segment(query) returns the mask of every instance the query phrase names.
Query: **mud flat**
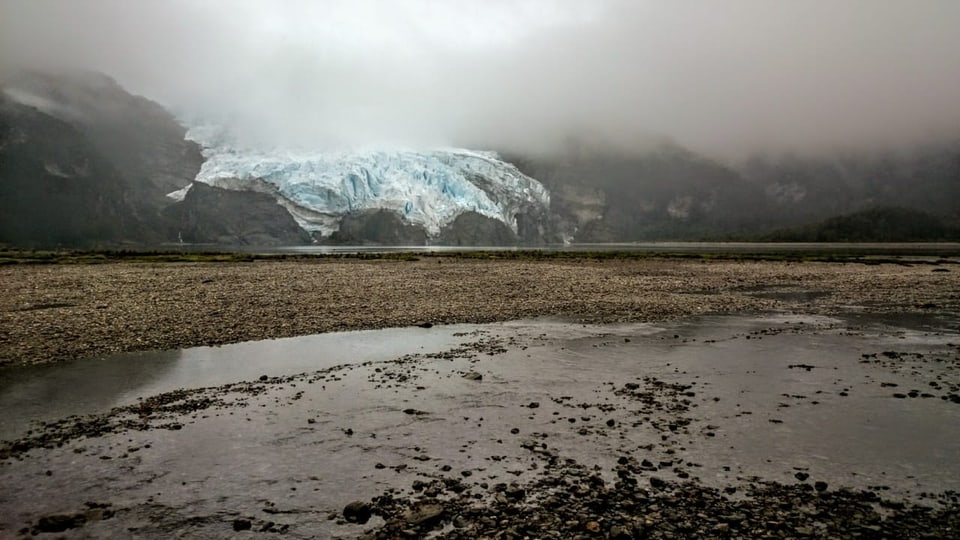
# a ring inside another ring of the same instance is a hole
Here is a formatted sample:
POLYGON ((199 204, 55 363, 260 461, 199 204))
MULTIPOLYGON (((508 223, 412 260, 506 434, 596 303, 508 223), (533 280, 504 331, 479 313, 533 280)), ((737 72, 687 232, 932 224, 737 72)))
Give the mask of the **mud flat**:
MULTIPOLYGON (((421 351, 376 360, 317 346, 264 348, 260 376, 231 378, 230 347, 209 350, 226 352, 196 384, 157 393, 146 391, 179 381, 165 362, 140 354, 136 360, 164 371, 149 383, 87 414, 46 421, 0 445, 0 536, 59 534, 69 537, 338 538, 952 538, 960 529, 960 322, 955 311, 893 313, 702 315, 655 323, 580 324, 556 319, 525 320, 460 328, 421 351), (315 368, 298 371, 313 357, 324 358, 315 368)), ((779 295, 787 301, 816 307, 824 287, 810 290, 753 288, 742 295, 779 295)), ((408 328, 412 340, 444 328, 408 328)))
POLYGON ((586 322, 660 321, 708 313, 760 313, 773 310, 796 310, 808 313, 831 313, 847 309, 871 312, 960 311, 960 269, 955 258, 929 258, 922 264, 900 262, 895 264, 755 262, 703 259, 675 259, 593 260, 587 256, 566 260, 476 260, 456 258, 427 258, 411 261, 319 260, 149 264, 108 262, 103 264, 11 265, 0 267, 0 364, 44 363, 133 351, 164 350, 347 330, 401 327, 419 324, 481 323, 544 316, 558 316, 586 322))

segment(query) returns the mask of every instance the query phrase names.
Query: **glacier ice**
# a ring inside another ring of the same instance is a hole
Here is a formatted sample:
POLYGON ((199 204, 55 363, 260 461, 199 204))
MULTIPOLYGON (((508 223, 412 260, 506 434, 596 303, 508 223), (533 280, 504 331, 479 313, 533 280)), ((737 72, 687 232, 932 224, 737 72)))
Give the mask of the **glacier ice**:
POLYGON ((183 188, 167 194, 166 196, 171 199, 175 201, 180 202, 184 200, 189 192, 193 185, 192 183, 183 188))
POLYGON ((187 138, 201 145, 205 159, 196 181, 228 189, 253 189, 272 192, 306 230, 330 234, 338 228, 339 218, 348 213, 373 209, 388 209, 399 213, 409 222, 423 226, 432 237, 440 233, 441 228, 466 211, 472 211, 503 222, 517 232, 516 215, 530 205, 544 209, 549 206, 549 194, 542 184, 520 172, 515 166, 500 159, 496 153, 455 148, 420 150, 387 148, 326 152, 280 148, 268 149, 244 147, 236 143, 225 130, 216 126, 199 124, 189 127, 187 138))

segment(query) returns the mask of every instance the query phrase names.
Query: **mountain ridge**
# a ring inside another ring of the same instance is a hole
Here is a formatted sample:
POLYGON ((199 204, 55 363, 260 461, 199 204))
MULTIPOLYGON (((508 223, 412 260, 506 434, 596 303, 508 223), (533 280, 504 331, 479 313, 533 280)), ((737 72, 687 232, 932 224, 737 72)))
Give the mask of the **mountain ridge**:
POLYGON ((716 161, 669 142, 634 152, 597 147, 549 155, 527 156, 501 149, 498 153, 461 149, 418 151, 400 149, 338 155, 283 151, 253 153, 233 147, 225 135, 203 148, 168 110, 144 97, 132 95, 107 76, 93 73, 57 74, 19 72, 0 75, 0 242, 18 245, 88 246, 192 242, 255 245, 305 244, 309 243, 499 245, 762 238, 765 232, 806 225, 876 207, 901 206, 930 215, 943 223, 948 236, 960 229, 960 137, 902 151, 849 151, 817 156, 755 156, 735 165, 716 161))

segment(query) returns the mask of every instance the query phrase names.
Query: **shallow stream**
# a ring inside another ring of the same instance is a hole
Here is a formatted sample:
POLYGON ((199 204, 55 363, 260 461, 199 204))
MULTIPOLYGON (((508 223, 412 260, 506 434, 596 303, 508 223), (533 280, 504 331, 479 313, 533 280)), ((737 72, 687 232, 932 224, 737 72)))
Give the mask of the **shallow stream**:
POLYGON ((787 483, 823 481, 833 488, 871 489, 889 497, 935 504, 933 494, 960 489, 960 404, 950 400, 960 392, 960 333, 956 317, 822 317, 776 314, 759 317, 704 317, 657 325, 590 326, 551 320, 343 333, 173 352, 148 353, 0 373, 3 439, 25 436, 29 421, 83 413, 123 426, 94 437, 66 436, 60 443, 16 452, 0 463, 0 537, 11 535, 44 515, 84 511, 86 501, 109 505, 115 515, 66 532, 72 536, 233 537, 232 520, 242 518, 284 537, 355 537, 364 527, 331 520, 351 500, 367 500, 390 489, 407 490, 415 480, 449 476, 466 481, 482 500, 493 483, 533 480, 543 467, 542 448, 608 474, 621 456, 648 461, 651 475, 720 486, 742 486, 756 479, 787 483), (195 395, 215 402, 176 410, 133 429, 120 421, 136 414, 109 410, 164 391, 211 386, 195 395))

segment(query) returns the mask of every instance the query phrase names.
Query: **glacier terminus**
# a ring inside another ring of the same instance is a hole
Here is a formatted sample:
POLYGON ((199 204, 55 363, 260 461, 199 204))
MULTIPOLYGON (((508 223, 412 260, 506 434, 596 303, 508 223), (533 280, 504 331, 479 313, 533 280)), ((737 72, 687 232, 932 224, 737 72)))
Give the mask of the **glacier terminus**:
MULTIPOLYGON (((524 174, 515 166, 502 160, 495 152, 452 148, 417 150, 402 148, 372 148, 324 152, 287 148, 264 149, 237 143, 224 128, 215 125, 198 124, 189 126, 186 138, 200 144, 205 160, 195 180, 221 188, 272 193, 305 231, 326 236, 336 231, 343 216, 368 210, 388 210, 399 214, 405 222, 422 226, 430 237, 438 236, 443 228, 465 212, 472 212, 500 221, 517 234, 517 214, 531 209, 544 213, 550 206, 550 194, 540 182, 524 174)), ((189 187, 168 196, 181 200, 189 187)))

